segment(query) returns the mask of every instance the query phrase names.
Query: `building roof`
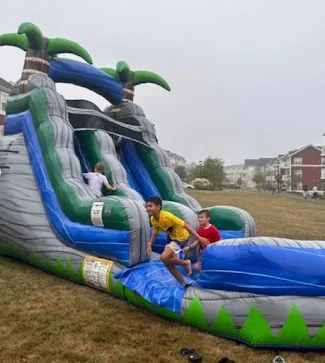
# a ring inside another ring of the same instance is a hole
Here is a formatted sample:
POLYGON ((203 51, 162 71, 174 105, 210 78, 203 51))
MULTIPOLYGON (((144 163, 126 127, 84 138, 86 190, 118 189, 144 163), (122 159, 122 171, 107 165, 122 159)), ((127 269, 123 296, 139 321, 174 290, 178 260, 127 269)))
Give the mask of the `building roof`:
POLYGON ((253 166, 257 166, 260 167, 265 166, 270 163, 274 161, 277 158, 261 158, 257 159, 245 159, 245 167, 253 166))
POLYGON ((0 89, 4 91, 7 91, 9 93, 12 87, 12 84, 1 78, 0 79, 0 89))
POLYGON ((224 166, 225 171, 227 169, 243 168, 244 166, 244 164, 235 164, 233 165, 228 165, 224 166))
POLYGON ((322 151, 322 147, 321 146, 317 146, 310 144, 308 144, 298 149, 292 150, 285 154, 286 155, 279 156, 279 159, 291 157, 296 154, 310 147, 311 147, 318 150, 318 151, 322 151))
POLYGON ((180 160, 186 163, 186 158, 177 154, 174 153, 168 150, 165 150, 165 151, 168 155, 168 156, 178 160, 180 160))

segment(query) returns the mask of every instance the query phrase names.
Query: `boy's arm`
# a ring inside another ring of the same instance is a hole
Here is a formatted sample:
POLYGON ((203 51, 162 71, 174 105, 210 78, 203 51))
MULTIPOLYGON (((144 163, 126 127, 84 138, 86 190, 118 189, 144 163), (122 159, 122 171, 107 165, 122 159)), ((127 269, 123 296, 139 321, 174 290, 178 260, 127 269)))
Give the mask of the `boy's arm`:
POLYGON ((199 245, 200 245, 200 242, 197 240, 196 239, 193 243, 185 247, 184 250, 185 253, 192 249, 193 249, 199 245))
POLYGON ((152 246, 156 239, 158 235, 159 234, 153 233, 148 243, 147 248, 147 253, 150 254, 152 249, 152 246))
POLYGON ((200 236, 191 226, 186 223, 185 222, 184 228, 194 237, 195 237, 198 242, 205 245, 208 244, 209 244, 209 240, 200 236))
POLYGON ((104 184, 107 189, 110 190, 116 190, 117 188, 117 186, 115 185, 111 186, 107 180, 108 179, 104 180, 104 184))
POLYGON ((152 246, 156 239, 158 235, 158 234, 153 233, 148 243, 148 245, 151 245, 152 246))

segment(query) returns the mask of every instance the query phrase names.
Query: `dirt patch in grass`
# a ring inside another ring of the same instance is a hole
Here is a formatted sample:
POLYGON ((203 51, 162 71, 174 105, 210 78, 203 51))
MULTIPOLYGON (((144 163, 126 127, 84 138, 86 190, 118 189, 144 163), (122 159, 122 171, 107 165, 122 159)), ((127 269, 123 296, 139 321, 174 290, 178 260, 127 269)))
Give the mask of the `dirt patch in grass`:
MULTIPOLYGON (((180 357, 179 349, 183 347, 194 347, 204 358, 204 363, 216 363, 221 357, 228 356, 240 362, 258 363, 271 362, 274 356, 279 353, 285 358, 287 363, 325 362, 325 355, 313 353, 295 353, 254 350, 242 344, 215 337, 197 330, 168 321, 133 307, 127 303, 113 298, 107 294, 76 284, 42 272, 27 265, 5 257, 0 258, 0 362, 9 363, 19 362, 40 363, 147 363, 188 362, 185 358, 180 357)), ((191 193, 203 206, 218 205, 232 205, 248 210, 256 220, 259 235, 266 235, 302 239, 325 239, 325 203, 317 203, 287 196, 272 196, 266 193, 226 192, 202 192, 192 191, 191 193)))

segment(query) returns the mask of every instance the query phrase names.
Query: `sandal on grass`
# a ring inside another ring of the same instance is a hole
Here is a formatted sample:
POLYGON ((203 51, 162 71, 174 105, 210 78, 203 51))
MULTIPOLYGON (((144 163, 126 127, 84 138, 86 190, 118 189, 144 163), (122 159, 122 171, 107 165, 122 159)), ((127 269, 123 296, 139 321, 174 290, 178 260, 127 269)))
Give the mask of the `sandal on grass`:
POLYGON ((188 357, 189 362, 202 362, 202 357, 195 352, 191 354, 188 357))
POLYGON ((227 357, 223 357, 225 358, 221 358, 218 362, 219 363, 236 363, 236 361, 232 360, 231 360, 227 357))
POLYGON ((183 356, 187 356, 191 354, 195 353, 195 350, 193 349, 183 348, 180 350, 180 354, 183 356))

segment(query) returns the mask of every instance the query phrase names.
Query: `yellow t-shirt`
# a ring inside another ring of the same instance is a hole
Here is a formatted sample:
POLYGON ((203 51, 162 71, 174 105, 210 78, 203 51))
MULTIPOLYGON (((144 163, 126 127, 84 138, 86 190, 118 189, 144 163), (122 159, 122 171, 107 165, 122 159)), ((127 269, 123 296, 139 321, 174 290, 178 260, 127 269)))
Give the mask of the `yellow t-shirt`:
POLYGON ((189 236, 189 232, 185 228, 185 222, 171 213, 166 211, 160 211, 159 220, 157 220, 153 217, 150 218, 151 224, 152 225, 154 234, 158 234, 159 232, 163 232, 167 233, 172 241, 176 240, 182 242, 188 241, 189 236))

